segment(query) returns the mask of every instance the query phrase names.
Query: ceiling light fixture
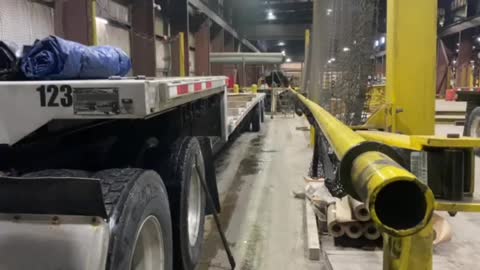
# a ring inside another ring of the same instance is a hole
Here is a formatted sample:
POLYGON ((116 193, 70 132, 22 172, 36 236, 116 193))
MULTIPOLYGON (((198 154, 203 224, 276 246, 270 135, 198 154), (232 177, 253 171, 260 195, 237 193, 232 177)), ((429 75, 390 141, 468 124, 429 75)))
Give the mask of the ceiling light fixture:
POLYGON ((99 23, 104 24, 108 24, 108 20, 104 18, 98 17, 96 17, 96 21, 99 23))
POLYGON ((273 10, 268 10, 267 15, 267 20, 275 20, 276 18, 275 13, 274 15, 273 10))
POLYGON ((285 42, 281 41, 278 43, 278 46, 285 46, 285 42))

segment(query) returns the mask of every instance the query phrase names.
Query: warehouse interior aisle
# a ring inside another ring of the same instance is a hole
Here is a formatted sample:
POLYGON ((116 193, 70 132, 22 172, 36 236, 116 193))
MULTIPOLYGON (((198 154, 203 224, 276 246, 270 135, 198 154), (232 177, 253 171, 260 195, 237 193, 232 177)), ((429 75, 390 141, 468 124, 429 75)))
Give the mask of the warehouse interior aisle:
MULTIPOLYGON (((308 126, 304 118, 288 116, 279 116, 273 120, 267 119, 260 133, 245 133, 240 137, 223 153, 216 160, 219 189, 222 202, 222 212, 220 218, 226 231, 226 235, 237 262, 237 269, 319 269, 319 264, 309 261, 305 254, 305 241, 303 212, 304 205, 303 200, 294 199, 291 191, 304 189, 302 176, 307 173, 313 150, 308 145, 309 132, 297 129, 308 126)), ((204 252, 201 265, 197 269, 230 269, 225 251, 221 245, 220 239, 211 222, 207 222, 206 228, 204 252)))

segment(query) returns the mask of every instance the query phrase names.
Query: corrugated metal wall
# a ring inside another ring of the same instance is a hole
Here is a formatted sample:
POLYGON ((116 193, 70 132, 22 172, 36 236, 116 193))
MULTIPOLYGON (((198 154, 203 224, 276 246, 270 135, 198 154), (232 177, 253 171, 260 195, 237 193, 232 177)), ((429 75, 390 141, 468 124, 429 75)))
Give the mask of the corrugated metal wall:
MULTIPOLYGON (((108 45, 117 47, 123 49, 129 56, 131 51, 130 44, 130 32, 128 28, 117 25, 111 24, 106 24, 98 20, 97 20, 96 24, 97 32, 97 39, 98 45, 108 45)), ((130 25, 130 20, 129 11, 128 7, 117 3, 110 0, 97 0, 97 17, 105 18, 119 22, 126 25, 130 25)))
POLYGON ((98 45, 107 45, 114 46, 120 48, 125 51, 130 56, 130 33, 128 29, 112 25, 113 24, 105 24, 97 21, 96 25, 97 29, 97 33, 98 45))
POLYGON ((129 24, 130 22, 130 13, 128 7, 115 2, 111 0, 96 0, 97 17, 98 16, 103 18, 107 18, 115 20, 122 23, 129 24))
POLYGON ((191 76, 195 76, 195 49, 194 51, 195 45, 195 36, 193 33, 189 33, 188 42, 189 40, 189 73, 191 76))
POLYGON ((170 68, 170 53, 169 46, 168 44, 158 40, 156 42, 156 56, 157 76, 159 77, 163 77, 167 75, 170 68))
MULTIPOLYGON (((155 47, 156 47, 156 59, 157 77, 163 77, 167 76, 170 69, 170 46, 168 43, 161 41, 157 39, 155 47)), ((169 34, 165 32, 165 22, 161 16, 155 16, 155 34, 158 36, 164 36, 169 34)))
POLYGON ((31 44, 37 39, 45 38, 49 35, 54 34, 54 12, 52 8, 41 4, 31 2, 27 0, 0 0, 0 40, 4 40, 13 41, 20 45, 31 44))

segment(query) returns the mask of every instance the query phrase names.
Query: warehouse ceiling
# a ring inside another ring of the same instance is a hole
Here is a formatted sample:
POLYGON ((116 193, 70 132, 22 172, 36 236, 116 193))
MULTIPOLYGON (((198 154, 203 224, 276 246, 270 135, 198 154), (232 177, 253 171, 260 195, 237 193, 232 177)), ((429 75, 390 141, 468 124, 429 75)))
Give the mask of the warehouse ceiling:
POLYGON ((285 51, 287 56, 294 61, 303 61, 305 29, 311 28, 313 3, 311 0, 277 0, 273 1, 251 0, 245 0, 243 1, 237 1, 237 10, 239 26, 239 32, 263 51, 274 52, 278 52, 285 51))

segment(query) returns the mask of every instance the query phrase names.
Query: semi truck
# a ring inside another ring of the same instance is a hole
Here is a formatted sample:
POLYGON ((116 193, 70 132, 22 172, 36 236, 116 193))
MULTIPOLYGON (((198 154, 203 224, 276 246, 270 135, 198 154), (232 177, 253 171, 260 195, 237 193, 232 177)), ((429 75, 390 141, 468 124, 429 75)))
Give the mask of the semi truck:
POLYGON ((259 131, 263 116, 264 93, 228 94, 225 77, 153 78, 138 77, 132 78, 112 78, 103 80, 41 81, 0 82, 0 269, 110 269, 114 270, 131 269, 194 269, 201 255, 205 216, 220 210, 213 158, 227 141, 244 131, 259 131), (206 190, 201 188, 203 180, 214 203, 206 205, 206 190))

